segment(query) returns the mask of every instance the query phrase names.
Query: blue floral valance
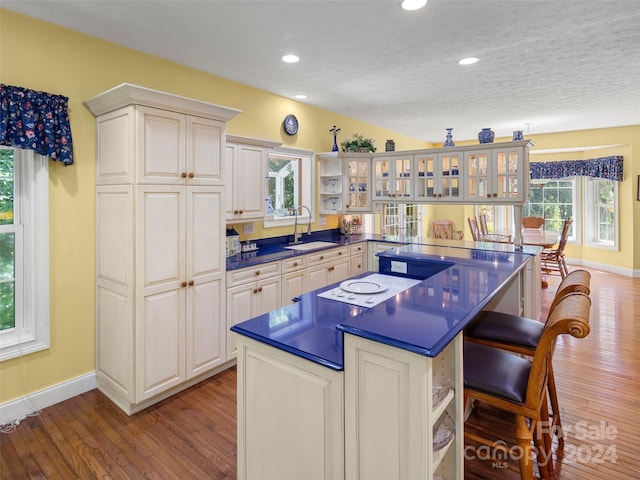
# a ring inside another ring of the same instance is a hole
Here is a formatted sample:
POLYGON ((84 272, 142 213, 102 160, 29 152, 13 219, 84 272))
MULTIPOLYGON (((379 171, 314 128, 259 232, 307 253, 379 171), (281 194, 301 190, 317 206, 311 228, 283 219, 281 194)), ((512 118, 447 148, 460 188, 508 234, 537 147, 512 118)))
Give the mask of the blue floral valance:
POLYGON ((600 178, 616 181, 623 181, 623 156, 610 156, 584 160, 552 161, 548 162, 530 162, 530 179, 556 179, 574 176, 584 176, 600 178))
POLYGON ((39 154, 48 156, 67 165, 73 164, 73 156, 72 139, 68 111, 68 97, 12 86, 0 84, 0 145, 33 150, 39 154))

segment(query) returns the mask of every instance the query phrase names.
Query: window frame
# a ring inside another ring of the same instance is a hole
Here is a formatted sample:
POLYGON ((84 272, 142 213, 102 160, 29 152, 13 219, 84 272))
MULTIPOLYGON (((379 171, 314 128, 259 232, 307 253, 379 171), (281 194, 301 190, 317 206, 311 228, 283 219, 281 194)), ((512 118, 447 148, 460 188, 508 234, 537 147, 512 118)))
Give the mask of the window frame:
MULTIPOLYGON (((269 177, 268 166, 268 159, 271 154, 278 157, 290 157, 293 159, 300 159, 300 165, 301 171, 299 175, 302 184, 297 186, 298 190, 301 194, 301 204, 297 207, 304 206, 309 208, 311 215, 304 209, 298 210, 297 223, 315 222, 315 187, 315 156, 314 152, 298 149, 283 147, 267 150, 267 162, 265 176, 269 177)), ((289 216, 283 217, 274 216, 265 218, 263 225, 264 228, 271 228, 292 225, 296 224, 296 216, 289 216)), ((268 184, 264 195, 269 196, 268 184)))
POLYGON ((616 251, 619 251, 619 197, 618 182, 600 178, 584 177, 585 186, 583 190, 583 203, 585 207, 584 231, 584 245, 586 246, 616 251), (611 182, 614 189, 613 202, 611 205, 614 210, 614 219, 613 223, 614 233, 614 239, 610 242, 600 240, 599 228, 600 224, 600 217, 599 219, 600 208, 610 204, 601 204, 599 200, 599 187, 601 182, 611 182))
POLYGON ((14 153, 14 228, 16 232, 15 255, 15 327, 0 332, 0 362, 50 348, 49 267, 49 206, 48 195, 49 177, 48 173, 49 159, 30 150, 10 148, 14 153))

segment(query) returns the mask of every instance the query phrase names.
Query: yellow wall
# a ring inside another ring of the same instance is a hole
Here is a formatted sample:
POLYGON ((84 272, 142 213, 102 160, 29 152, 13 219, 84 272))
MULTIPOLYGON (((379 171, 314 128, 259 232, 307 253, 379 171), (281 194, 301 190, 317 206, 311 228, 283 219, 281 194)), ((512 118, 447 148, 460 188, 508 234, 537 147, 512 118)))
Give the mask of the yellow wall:
MULTIPOLYGON (((430 147, 427 143, 352 119, 217 77, 4 10, 0 8, 0 82, 68 96, 76 165, 67 168, 55 162, 50 162, 50 245, 51 349, 0 363, 0 403, 59 384, 59 383, 95 371, 95 120, 81 103, 123 81, 244 110, 228 124, 228 133, 284 142, 285 146, 315 151, 329 151, 333 141, 328 129, 335 124, 343 130, 339 142, 357 132, 375 139, 379 150, 383 150, 386 139, 394 138, 398 150, 430 147), (282 118, 289 113, 296 114, 300 123, 300 131, 296 137, 286 136, 281 129, 282 118)), ((536 136, 539 148, 565 147, 564 142, 595 144, 623 143, 629 145, 629 160, 633 151, 638 152, 639 126, 627 129, 606 129, 602 131, 536 136)), ((626 214, 633 212, 634 225, 640 225, 638 202, 633 201, 633 208, 623 207, 626 214)), ((631 202, 632 190, 628 179, 621 191, 625 202, 631 202)), ((629 226, 624 226, 624 247, 631 250, 632 238, 629 226)), ((288 228, 269 230, 268 235, 291 233, 288 228)), ((631 258, 640 258, 637 245, 634 250, 624 252, 631 258)), ((640 161, 628 177, 640 175, 640 161)), ((332 216, 326 226, 335 227, 338 220, 332 216)), ((445 209, 439 217, 445 217, 450 207, 437 207, 445 209)), ((458 218, 466 220, 464 213, 458 218)))
MULTIPOLYGON (((329 151, 334 140, 328 130, 335 124, 342 129, 339 142, 357 132, 374 139, 379 150, 383 150, 386 139, 394 138, 398 149, 425 148, 429 144, 390 131, 211 75, 5 10, 0 9, 0 82, 68 96, 76 165, 65 167, 55 162, 50 162, 50 213, 51 349, 0 363, 0 403, 52 386, 95 370, 95 119, 81 102, 121 83, 126 82, 243 110, 226 128, 229 133, 283 142, 286 146, 314 151, 329 151), (300 123, 300 132, 294 137, 287 136, 281 129, 282 120, 287 113, 295 113, 300 123)), ((337 218, 331 218, 327 226, 337 226, 337 218)), ((280 229, 270 229, 277 236, 280 229)), ((282 232, 291 233, 289 227, 282 232)))

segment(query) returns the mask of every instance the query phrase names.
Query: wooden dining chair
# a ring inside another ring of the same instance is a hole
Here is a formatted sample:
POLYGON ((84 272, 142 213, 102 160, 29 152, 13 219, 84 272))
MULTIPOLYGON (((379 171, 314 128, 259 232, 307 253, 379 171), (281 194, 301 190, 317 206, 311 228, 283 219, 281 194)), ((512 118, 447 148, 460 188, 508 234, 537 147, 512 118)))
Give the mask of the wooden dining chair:
MULTIPOLYGON (((542 334, 546 322, 501 312, 489 311, 482 311, 471 322, 464 332, 466 341, 487 345, 531 357, 534 353, 542 334)), ((591 275, 588 271, 580 269, 571 272, 562 280, 556 291, 549 310, 549 316, 559 301, 567 295, 578 292, 589 296, 591 275)), ((552 363, 549 361, 548 384, 549 401, 551 406, 552 431, 558 433, 559 448, 563 447, 564 441, 562 434, 560 412, 552 363)))
POLYGON ((522 227, 525 229, 533 229, 538 230, 543 229, 545 223, 545 219, 540 217, 522 217, 522 227))
POLYGON ((482 214, 477 217, 477 222, 479 230, 481 235, 485 235, 489 234, 486 215, 482 214))
POLYGON ((473 240, 475 241, 479 241, 480 239, 480 234, 477 221, 475 218, 468 217, 468 221, 472 236, 473 240))
POLYGON ((455 230, 453 222, 449 220, 437 220, 432 222, 432 232, 433 238, 448 239, 462 240, 464 237, 464 232, 461 230, 455 230))
MULTIPOLYGON (((569 334, 577 338, 583 338, 589 334, 589 315, 591 302, 589 296, 581 293, 569 293, 559 300, 550 313, 531 360, 505 350, 465 340, 463 356, 464 396, 471 401, 478 400, 481 405, 487 405, 514 414, 514 431, 517 451, 506 447, 506 438, 496 438, 496 434, 474 423, 476 416, 472 410, 465 423, 465 452, 477 451, 477 444, 486 446, 484 452, 493 452, 492 458, 501 465, 510 453, 517 453, 521 480, 534 480, 532 441, 535 448, 540 477, 544 479, 554 478, 553 471, 551 437, 546 429, 548 424, 547 391, 548 374, 558 335, 569 334)), ((516 470, 511 463, 507 462, 506 467, 516 470)))
POLYGON ((573 221, 570 217, 564 220, 557 248, 553 249, 544 249, 541 254, 541 263, 543 272, 553 274, 559 274, 563 279, 568 273, 568 268, 565 261, 564 252, 568 239, 570 228, 573 221))

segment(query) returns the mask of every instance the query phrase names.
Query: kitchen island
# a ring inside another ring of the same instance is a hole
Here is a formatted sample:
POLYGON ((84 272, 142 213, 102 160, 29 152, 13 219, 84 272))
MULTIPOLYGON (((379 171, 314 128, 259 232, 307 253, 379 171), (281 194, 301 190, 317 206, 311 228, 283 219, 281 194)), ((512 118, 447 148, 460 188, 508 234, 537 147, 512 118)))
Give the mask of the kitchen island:
POLYGON ((525 270, 534 257, 523 253, 421 245, 411 245, 389 251, 396 271, 404 269, 400 264, 407 257, 443 265, 444 269, 423 280, 417 279, 406 288, 396 285, 409 279, 377 274, 363 274, 356 277, 379 285, 386 276, 390 288, 397 288, 393 295, 370 307, 347 303, 339 284, 301 295, 298 302, 234 326, 238 348, 238 478, 316 479, 432 479, 435 474, 457 479, 463 479, 462 331, 480 310, 487 308, 515 313, 521 311, 525 270), (446 424, 453 419, 453 428, 446 424))

